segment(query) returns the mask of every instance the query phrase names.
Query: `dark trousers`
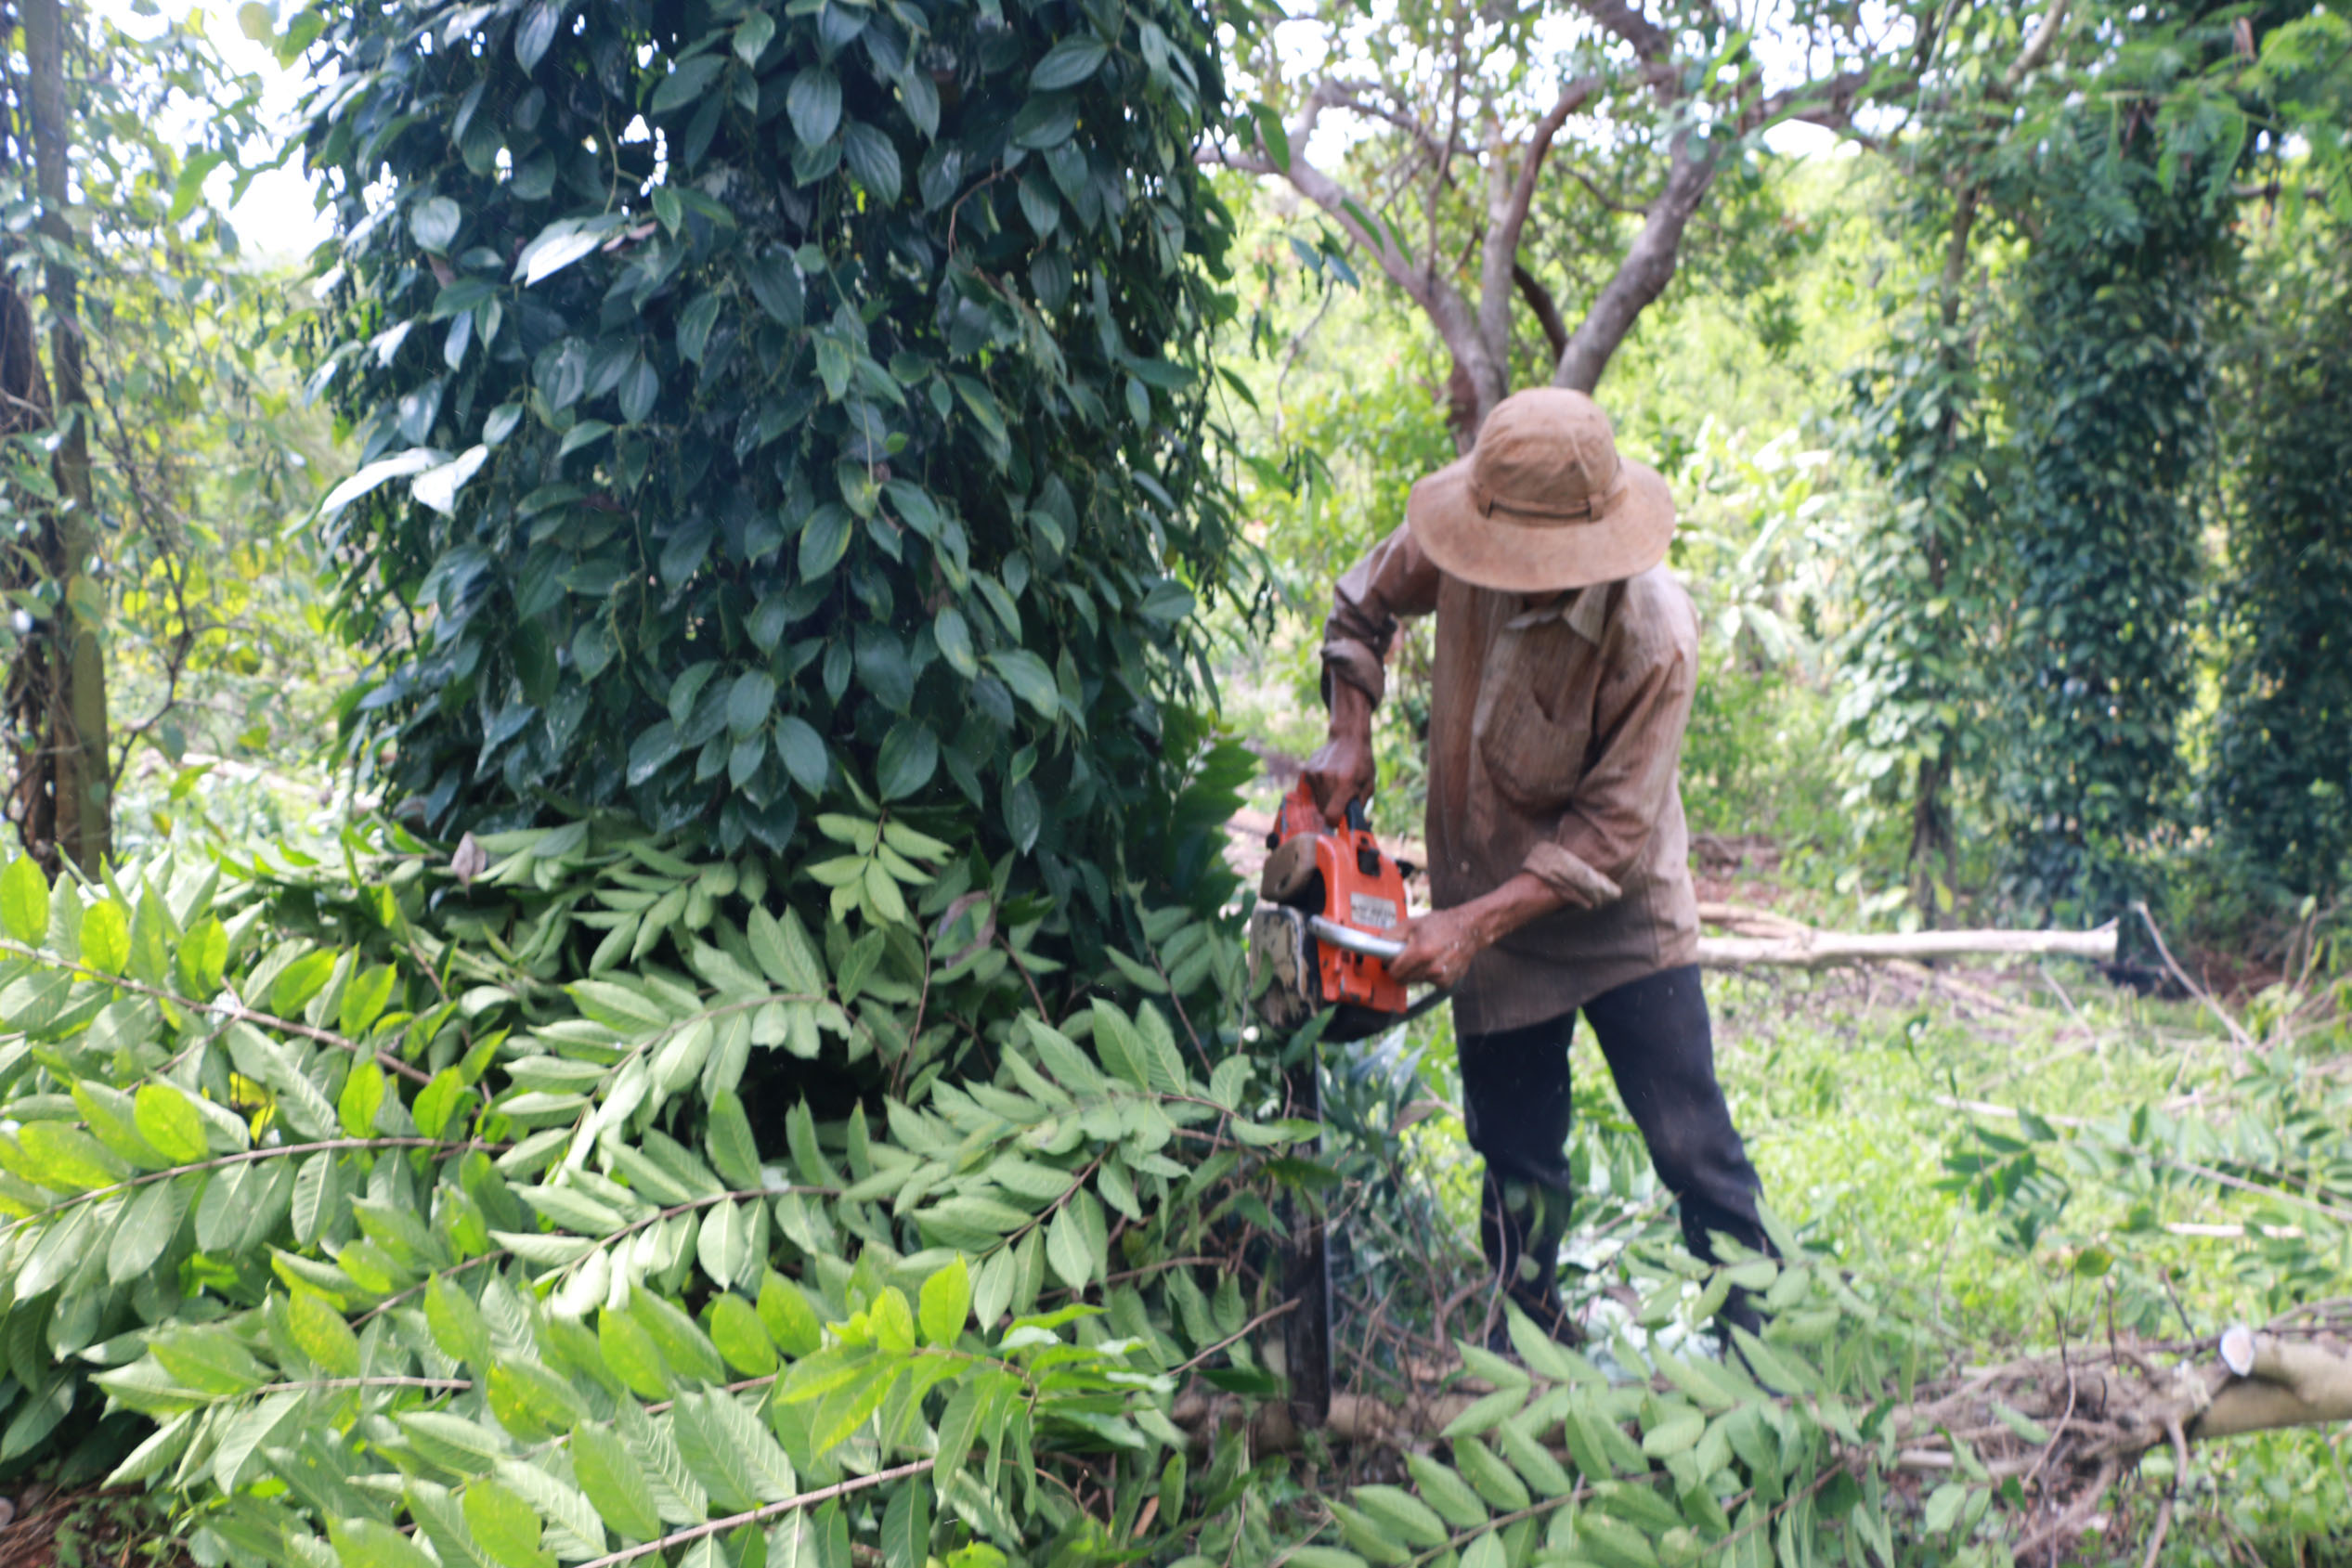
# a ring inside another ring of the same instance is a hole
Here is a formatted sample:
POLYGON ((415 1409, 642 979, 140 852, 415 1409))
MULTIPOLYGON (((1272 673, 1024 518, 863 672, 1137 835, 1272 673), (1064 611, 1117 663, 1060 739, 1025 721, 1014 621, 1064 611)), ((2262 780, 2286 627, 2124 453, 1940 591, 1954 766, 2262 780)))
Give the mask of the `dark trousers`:
MULTIPOLYGON (((1657 1175, 1677 1196, 1685 1240, 1696 1256, 1713 1262, 1709 1232, 1721 1232, 1760 1251, 1772 1250, 1755 1212, 1760 1185, 1715 1076, 1710 1022, 1696 965, 1648 976, 1595 997, 1581 1009, 1607 1060, 1620 1097, 1645 1139, 1657 1175)), ((1551 1328, 1561 1322, 1557 1261, 1575 1191, 1565 1149, 1571 1124, 1569 1047, 1577 1013, 1522 1029, 1457 1040, 1468 1140, 1486 1162, 1481 1220, 1482 1250, 1514 1299, 1540 1324, 1551 1328)), ((1734 1317, 1752 1316, 1744 1301, 1734 1317)))

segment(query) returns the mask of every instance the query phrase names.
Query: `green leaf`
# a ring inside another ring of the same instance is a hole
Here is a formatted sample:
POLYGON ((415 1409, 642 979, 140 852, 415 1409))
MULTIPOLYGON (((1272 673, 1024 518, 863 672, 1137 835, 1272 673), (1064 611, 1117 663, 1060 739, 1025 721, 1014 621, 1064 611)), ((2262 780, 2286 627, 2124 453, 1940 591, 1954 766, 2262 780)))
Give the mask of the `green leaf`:
POLYGON ((1487 1504, 1506 1513, 1527 1509, 1531 1499, 1525 1484, 1514 1471, 1475 1437, 1464 1436, 1453 1442, 1452 1454, 1456 1468, 1487 1504))
POLYGON ((1417 1547, 1441 1547, 1452 1538, 1445 1522, 1419 1497, 1393 1485, 1361 1485, 1355 1489, 1355 1505, 1417 1547))
POLYGON ((346 1136, 360 1138, 371 1136, 387 1091, 387 1077, 373 1059, 365 1059, 354 1068, 347 1077, 337 1105, 338 1121, 346 1136))
POLYGON ((708 1331, 714 1344, 730 1366, 747 1376, 760 1377, 773 1373, 779 1363, 775 1350, 760 1316, 750 1302, 731 1291, 719 1295, 710 1304, 708 1331))
POLYGON ((1485 1525, 1489 1520, 1487 1508, 1473 1489, 1455 1471, 1423 1454, 1407 1455, 1407 1466, 1424 1501, 1446 1521, 1460 1529, 1473 1529, 1485 1525))
POLYGON ((606 1426, 584 1422, 572 1428, 570 1448, 576 1482, 614 1533, 629 1540, 652 1541, 663 1533, 656 1499, 644 1473, 625 1442, 606 1426))
POLYGON ((1292 157, 1287 132, 1277 110, 1259 101, 1249 106, 1251 114, 1272 165, 1278 172, 1288 173, 1292 157))
POLYGON ((1081 1289, 1092 1280, 1095 1269, 1083 1226, 1076 1220, 1071 1207, 1065 1206, 1057 1212, 1046 1231, 1046 1252, 1048 1263, 1066 1287, 1081 1289))
POLYGON ((1030 85, 1034 92, 1054 92, 1077 86, 1094 75, 1108 57, 1109 49, 1099 39, 1085 33, 1073 33, 1058 41, 1032 71, 1030 85))
POLYGON ((206 1159, 211 1152, 203 1117, 185 1093, 172 1084, 151 1082, 139 1087, 134 1098, 134 1121, 137 1132, 148 1145, 176 1165, 191 1164, 206 1159))
POLYGON ((239 1397, 250 1393, 269 1380, 266 1369, 226 1329, 188 1329, 152 1341, 149 1347, 156 1359, 180 1386, 201 1393, 220 1397, 239 1397))
POLYGON ((1496 1429, 1496 1439, 1503 1453, 1519 1475, 1546 1497, 1565 1497, 1574 1489, 1574 1480, 1543 1445, 1536 1441, 1520 1419, 1513 1419, 1496 1429))
POLYGON ((458 1069, 452 1065, 438 1071, 419 1094, 412 1108, 412 1115, 420 1131, 427 1137, 438 1138, 443 1135, 468 1092, 458 1069))
POLYGON ((845 127, 843 142, 844 160, 852 176, 877 205, 888 206, 896 202, 903 184, 903 165, 896 148, 882 130, 867 123, 851 122, 845 127))
POLYGON ((682 61, 661 81, 651 100, 650 112, 656 115, 666 113, 701 97, 727 64, 726 56, 707 54, 682 61))
POLYGON ((542 1523, 537 1512, 519 1497, 494 1480, 476 1480, 466 1488, 461 1500, 463 1518, 474 1540, 490 1558, 506 1568, 551 1568, 554 1557, 541 1548, 542 1523))
POLYGON ((725 1380, 725 1367, 716 1349, 698 1325, 675 1304, 651 1290, 633 1291, 629 1313, 644 1327, 659 1349, 662 1357, 683 1376, 716 1385, 725 1380))
POLYGON ((715 1094, 710 1102, 705 1145, 715 1169, 735 1191, 756 1191, 762 1187, 758 1147, 741 1101, 731 1088, 715 1094))
POLYGON ((129 1169, 88 1134, 63 1121, 39 1121, 25 1123, 16 1135, 26 1160, 24 1174, 40 1185, 71 1193, 110 1186, 129 1174, 129 1169))
POLYGON ((434 1559, 393 1526, 372 1519, 357 1518, 341 1521, 329 1519, 328 1527, 335 1553, 343 1568, 440 1568, 434 1559))
POLYGON ((838 125, 841 112, 841 89, 838 79, 830 69, 813 65, 798 71, 787 89, 786 102, 787 115, 797 138, 805 146, 813 147, 830 140, 838 125))
POLYGON ((775 28, 773 18, 766 11, 754 9, 737 24, 732 42, 734 52, 747 65, 755 65, 774 35, 775 28))
POLYGON ((435 1276, 426 1288, 423 1305, 428 1329, 436 1347, 445 1354, 479 1371, 487 1369, 492 1359, 491 1339, 478 1305, 448 1275, 435 1276))
POLYGON ((680 1454, 696 1480, 708 1490, 713 1505, 729 1513, 747 1511, 761 1503, 778 1501, 795 1495, 794 1470, 771 1434, 729 1393, 716 1391, 680 1398, 673 1414, 673 1429, 680 1454))
POLYGON ((798 1285, 771 1270, 763 1278, 757 1311, 771 1339, 787 1354, 797 1358, 815 1354, 822 1342, 822 1328, 817 1315, 798 1285))
POLYGON ((346 984, 338 1006, 341 1032, 355 1039, 363 1038, 388 1006, 397 982, 397 974, 391 965, 376 965, 358 973, 346 984))
POLYGON ((50 918, 50 886, 31 855, 20 855, 0 873, 0 920, 11 939, 29 947, 39 948, 46 940, 50 918))
POLYGON ((918 1320, 926 1343, 943 1349, 952 1348, 964 1328, 969 1311, 972 1294, 968 1264, 960 1254, 926 1279, 919 1292, 918 1320))
POLYGON ((193 925, 180 941, 174 966, 184 994, 195 1000, 210 1000, 220 988, 228 954, 227 930, 218 918, 208 916, 193 925))
POLYGON ((108 1282, 118 1287, 143 1277, 160 1258, 185 1219, 191 1184, 199 1178, 151 1182, 133 1195, 109 1245, 108 1282))
POLYGON ((82 959, 88 967, 105 976, 123 976, 130 954, 129 919, 122 905, 109 899, 89 907, 84 914, 80 936, 82 959))
POLYGON ((775 707, 776 683, 773 677, 760 670, 751 670, 740 675, 730 688, 725 706, 725 717, 730 731, 738 736, 747 735, 764 727, 775 707))
POLYGON ((1060 715, 1060 693, 1050 668, 1034 654, 1024 648, 989 654, 987 662, 1013 691, 1014 694, 1043 717, 1055 719, 1060 715))
POLYGON ((930 1531, 928 1503, 928 1489, 919 1483, 909 1483, 897 1487, 886 1508, 880 1532, 883 1568, 924 1568, 928 1560, 930 1531))
POLYGON ((652 1400, 668 1398, 674 1392, 658 1345, 648 1328, 635 1316, 605 1308, 599 1313, 598 1334, 599 1347, 608 1366, 640 1397, 652 1400))
POLYGON ((677 331, 677 346, 681 358, 695 364, 702 363, 710 333, 719 315, 722 301, 717 292, 705 292, 681 311, 677 331))
POLYGON ((877 782, 883 800, 893 800, 913 795, 929 784, 937 767, 939 749, 936 736, 928 726, 913 719, 899 721, 885 736, 877 760, 877 782))
MULTIPOLYGON (((1368 1568, 1365 1559, 1356 1552, 1335 1548, 1314 1546, 1292 1548, 1285 1555, 1284 1561, 1303 1568, 1368 1568)), ((1490 1535, 1480 1538, 1486 1541, 1494 1538, 1490 1535)), ((1465 1557, 1465 1568, 1471 1567, 1465 1557)), ((1501 1568, 1499 1562, 1494 1568, 1501 1568)))
POLYGON ((409 216, 410 231, 420 247, 434 254, 446 254, 453 244, 462 223, 462 213, 458 203, 447 196, 435 196, 411 206, 409 216))
POLYGON ((341 1313, 322 1296, 309 1290, 293 1291, 287 1307, 288 1328, 297 1346, 330 1376, 355 1377, 361 1367, 359 1341, 341 1313))

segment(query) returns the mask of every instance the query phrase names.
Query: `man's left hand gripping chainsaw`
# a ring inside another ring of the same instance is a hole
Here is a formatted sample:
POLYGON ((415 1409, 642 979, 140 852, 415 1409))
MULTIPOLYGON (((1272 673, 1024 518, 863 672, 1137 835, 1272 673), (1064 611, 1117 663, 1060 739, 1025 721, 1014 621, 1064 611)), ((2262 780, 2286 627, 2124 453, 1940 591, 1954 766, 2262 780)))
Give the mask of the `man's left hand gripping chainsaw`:
POLYGON ((1436 991, 1409 1004, 1405 985, 1389 975, 1388 965, 1405 945, 1392 934, 1406 920, 1405 867, 1381 850, 1358 801, 1349 803, 1345 830, 1329 828, 1304 778, 1280 807, 1249 934, 1251 992, 1262 1021, 1275 1030, 1294 1030, 1327 1006, 1336 1011, 1322 1038, 1345 1042, 1376 1034, 1425 1012, 1447 994, 1436 991))

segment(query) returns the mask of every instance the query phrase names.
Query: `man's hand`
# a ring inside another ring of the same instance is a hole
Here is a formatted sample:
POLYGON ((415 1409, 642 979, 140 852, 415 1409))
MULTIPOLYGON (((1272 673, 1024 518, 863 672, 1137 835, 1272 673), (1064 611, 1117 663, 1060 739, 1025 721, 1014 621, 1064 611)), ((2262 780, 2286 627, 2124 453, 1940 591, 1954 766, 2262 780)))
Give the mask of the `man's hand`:
POLYGON ((1371 706, 1369 697, 1358 688, 1334 680, 1331 696, 1332 708, 1328 740, 1304 765, 1304 773, 1315 799, 1327 823, 1335 827, 1343 825, 1350 801, 1369 801, 1375 786, 1375 770, 1370 737, 1371 706))
POLYGON ((1404 952, 1387 965, 1395 979, 1409 984, 1424 982, 1442 989, 1450 988, 1460 981, 1477 954, 1494 940, 1477 904, 1474 903, 1434 912, 1407 922, 1403 931, 1404 952))
POLYGON ((1564 906, 1564 897, 1539 877, 1524 871, 1483 897, 1407 921, 1400 933, 1405 950, 1388 965, 1390 974, 1399 981, 1450 988, 1460 982, 1478 952, 1531 921, 1564 906))

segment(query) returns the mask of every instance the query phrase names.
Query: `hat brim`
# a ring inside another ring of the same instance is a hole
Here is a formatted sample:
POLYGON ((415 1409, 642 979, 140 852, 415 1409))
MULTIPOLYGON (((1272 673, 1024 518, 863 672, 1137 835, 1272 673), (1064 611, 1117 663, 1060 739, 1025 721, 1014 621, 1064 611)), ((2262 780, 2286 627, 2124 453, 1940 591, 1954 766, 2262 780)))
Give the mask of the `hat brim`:
POLYGON ((1483 588, 1520 593, 1551 592, 1631 578, 1663 562, 1676 525, 1671 491, 1662 476, 1647 465, 1620 458, 1618 477, 1596 519, 1530 526, 1501 511, 1482 514, 1471 498, 1471 460, 1466 456, 1416 483, 1408 498, 1407 524, 1423 551, 1448 575, 1483 588))

